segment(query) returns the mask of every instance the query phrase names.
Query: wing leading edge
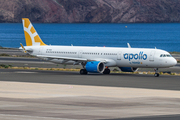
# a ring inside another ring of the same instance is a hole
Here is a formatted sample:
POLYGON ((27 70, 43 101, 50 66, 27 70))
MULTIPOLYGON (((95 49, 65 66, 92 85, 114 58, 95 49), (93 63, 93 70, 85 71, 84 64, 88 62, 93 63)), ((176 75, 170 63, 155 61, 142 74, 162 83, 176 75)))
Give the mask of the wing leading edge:
POLYGON ((91 60, 83 58, 76 58, 68 57, 54 56, 38 55, 37 56, 37 57, 42 58, 56 59, 70 60, 74 61, 85 62, 91 61, 95 61, 96 60, 91 60))

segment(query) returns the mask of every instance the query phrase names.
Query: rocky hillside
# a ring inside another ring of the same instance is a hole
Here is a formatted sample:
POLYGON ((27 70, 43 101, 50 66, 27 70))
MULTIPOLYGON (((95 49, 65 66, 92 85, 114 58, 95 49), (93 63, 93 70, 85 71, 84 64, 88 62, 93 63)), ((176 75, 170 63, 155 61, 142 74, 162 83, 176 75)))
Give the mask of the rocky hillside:
POLYGON ((84 23, 82 22, 91 23, 125 23, 150 22, 154 23, 159 22, 180 22, 180 0, 0 0, 0 22, 21 22, 21 18, 25 17, 30 18, 31 22, 54 23, 84 23))

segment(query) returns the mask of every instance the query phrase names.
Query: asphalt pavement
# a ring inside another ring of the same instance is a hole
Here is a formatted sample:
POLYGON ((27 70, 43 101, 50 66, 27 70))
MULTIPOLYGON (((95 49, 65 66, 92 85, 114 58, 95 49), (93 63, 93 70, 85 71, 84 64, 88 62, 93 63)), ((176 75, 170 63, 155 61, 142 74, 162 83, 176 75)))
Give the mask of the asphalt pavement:
MULTIPOLYGON (((112 73, 110 75, 96 74, 80 75, 79 72, 65 71, 53 71, 31 70, 7 69, 0 69, 0 80, 1 84, 0 93, 0 119, 5 120, 13 120, 17 119, 20 120, 29 119, 46 120, 69 119, 112 119, 116 120, 120 119, 125 120, 180 120, 180 97, 180 76, 161 75, 160 77, 154 77, 153 75, 143 74, 134 74, 112 73), (38 98, 33 98, 33 96, 38 96, 38 98)), ((36 58, 10 57, 0 57, 0 64, 10 64, 14 66, 56 68, 54 67, 79 68, 82 66, 69 66, 59 65, 43 61, 36 58)), ((170 71, 180 73, 180 66, 178 63, 175 67, 162 69, 162 71, 170 71)), ((4 50, 5 52, 14 55, 13 51, 4 50)), ((150 69, 139 69, 142 71, 150 71, 150 69)), ((14 52, 20 54, 17 50, 14 52)))

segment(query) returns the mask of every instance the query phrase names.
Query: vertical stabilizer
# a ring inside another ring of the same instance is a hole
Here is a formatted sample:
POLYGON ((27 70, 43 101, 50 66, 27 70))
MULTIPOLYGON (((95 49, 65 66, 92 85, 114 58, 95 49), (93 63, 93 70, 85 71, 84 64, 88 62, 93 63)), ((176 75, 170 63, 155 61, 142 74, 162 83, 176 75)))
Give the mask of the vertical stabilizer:
POLYGON ((42 46, 46 45, 41 39, 36 31, 28 18, 22 18, 22 20, 24 31, 25 38, 26 42, 26 46, 42 46))

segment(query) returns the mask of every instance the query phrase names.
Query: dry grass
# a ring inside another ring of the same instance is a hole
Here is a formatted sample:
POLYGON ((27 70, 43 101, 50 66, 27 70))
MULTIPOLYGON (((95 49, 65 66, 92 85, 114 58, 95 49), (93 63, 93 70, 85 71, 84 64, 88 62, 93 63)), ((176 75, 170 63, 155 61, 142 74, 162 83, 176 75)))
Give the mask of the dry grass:
MULTIPOLYGON (((78 69, 68 68, 44 68, 30 67, 13 67, 10 65, 0 65, 0 68, 3 69, 15 69, 30 70, 42 70, 47 71, 45 70, 52 71, 80 71, 79 67, 78 69)), ((146 71, 140 72, 142 71, 133 72, 129 72, 115 71, 111 71, 111 73, 116 73, 131 74, 153 74, 156 72, 149 72, 151 71, 145 72, 146 71)), ((170 74, 161 72, 158 74, 163 75, 180 75, 180 73, 172 73, 170 74)))
POLYGON ((31 70, 43 70, 56 71, 78 71, 81 69, 75 69, 69 68, 71 69, 65 68, 67 69, 61 68, 44 68, 30 67, 12 67, 8 69, 18 69, 31 70))

